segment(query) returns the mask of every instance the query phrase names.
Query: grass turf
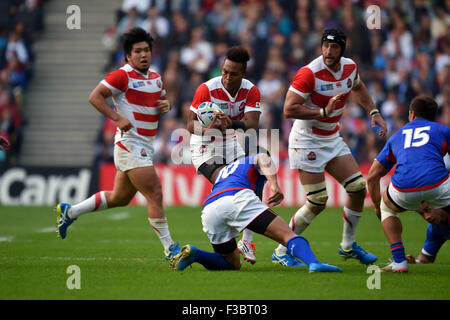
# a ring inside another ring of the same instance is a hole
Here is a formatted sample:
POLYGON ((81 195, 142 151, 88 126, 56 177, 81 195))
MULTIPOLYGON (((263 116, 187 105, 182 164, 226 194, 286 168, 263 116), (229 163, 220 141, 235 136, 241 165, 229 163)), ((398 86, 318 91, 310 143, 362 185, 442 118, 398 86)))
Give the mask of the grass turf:
MULTIPOLYGON (((55 231, 55 215, 51 207, 0 207, 0 299, 100 299, 251 300, 356 299, 360 300, 385 299, 450 299, 449 284, 450 253, 447 243, 443 246, 435 263, 431 265, 411 265, 409 274, 380 274, 380 289, 367 289, 367 279, 374 274, 367 273, 367 267, 354 260, 343 261, 336 252, 342 233, 342 209, 328 209, 315 219, 313 223, 304 233, 319 260, 340 266, 344 273, 317 273, 309 274, 305 268, 289 268, 271 263, 271 255, 276 244, 271 240, 259 235, 255 235, 257 262, 254 266, 244 262, 241 271, 207 271, 201 265, 196 264, 182 272, 170 271, 165 260, 161 244, 147 222, 145 207, 125 207, 84 215, 71 226, 65 240, 57 239, 55 231), (71 264, 80 267, 81 288, 69 290, 66 284, 71 274, 66 271, 71 264)), ((190 243, 204 250, 212 251, 208 239, 202 231, 199 208, 172 207, 166 209, 172 236, 183 245, 190 243)), ((362 247, 378 256, 377 266, 383 267, 390 257, 389 247, 380 224, 372 210, 366 210, 358 226, 357 239, 362 247)), ((424 242, 427 223, 415 213, 409 212, 401 215, 404 229, 403 238, 407 253, 418 254, 424 242)), ((287 208, 276 208, 275 211, 287 221, 295 210, 287 208)))

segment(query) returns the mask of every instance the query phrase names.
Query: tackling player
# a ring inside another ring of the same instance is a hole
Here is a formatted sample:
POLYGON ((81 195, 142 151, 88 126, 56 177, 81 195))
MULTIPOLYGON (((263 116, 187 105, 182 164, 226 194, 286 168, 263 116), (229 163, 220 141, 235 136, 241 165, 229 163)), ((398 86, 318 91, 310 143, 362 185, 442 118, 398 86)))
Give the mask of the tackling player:
POLYGON ((180 251, 178 243, 174 243, 171 237, 166 217, 163 210, 161 184, 158 176, 153 165, 153 144, 157 130, 159 114, 166 113, 171 109, 160 75, 149 69, 152 56, 152 48, 153 38, 141 28, 134 28, 124 35, 123 47, 127 64, 121 68, 108 74, 90 94, 89 101, 98 111, 114 121, 117 127, 115 138, 114 160, 117 170, 113 191, 100 191, 82 202, 72 206, 66 203, 61 203, 56 206, 57 218, 57 233, 63 240, 66 236, 67 229, 81 214, 127 205, 135 195, 137 191, 141 192, 147 201, 148 217, 150 224, 160 238, 167 259, 171 258, 180 251), (115 110, 111 109, 106 99, 110 97, 114 100, 115 110))
MULTIPOLYGON (((227 52, 222 68, 222 75, 211 79, 199 86, 196 90, 190 109, 187 128, 191 133, 190 147, 192 158, 192 162, 198 173, 204 175, 210 182, 213 171, 223 164, 230 163, 246 155, 238 141, 235 130, 258 129, 259 119, 261 111, 260 106, 260 91, 255 85, 245 78, 247 63, 251 57, 244 47, 232 47, 227 52), (203 102, 213 102, 223 111, 216 116, 219 121, 212 123, 210 128, 203 128, 197 119, 197 108, 203 102), (221 137, 213 137, 217 139, 212 141, 210 136, 204 133, 211 128, 218 129, 226 133, 221 137)), ((248 230, 244 230, 242 239, 238 242, 238 247, 245 260, 252 263, 256 263, 255 248, 253 241, 253 233, 248 230)))
MULTIPOLYGON (((348 195, 343 212, 343 232, 342 241, 338 249, 339 254, 345 258, 354 258, 367 265, 377 260, 376 256, 362 249, 355 240, 356 229, 363 210, 363 206, 366 193, 366 183, 350 150, 339 134, 339 125, 348 95, 352 92, 357 102, 365 108, 372 118, 372 127, 378 124, 381 128, 379 135, 384 136, 386 132, 386 125, 375 106, 363 82, 360 78, 357 66, 353 60, 343 57, 346 44, 346 36, 341 30, 328 29, 323 32, 321 40, 321 49, 322 55, 298 70, 287 93, 283 111, 287 118, 295 119, 289 138, 289 160, 291 169, 297 169, 301 183, 306 193, 307 201, 292 217, 290 225, 296 234, 301 234, 312 222, 317 215, 324 210, 328 199, 324 171, 326 171, 344 187, 348 195)), ((279 257, 286 253, 286 248, 280 245, 273 251, 272 260, 283 263, 279 257)))
POLYGON ((437 254, 442 246, 450 237, 450 213, 449 213, 442 209, 437 210, 429 208, 429 207, 418 211, 422 211, 424 219, 430 222, 427 228, 426 239, 422 249, 417 258, 410 254, 406 255, 406 259, 408 263, 432 263, 435 261, 437 254))
POLYGON ((202 217, 203 230, 207 235, 214 249, 214 253, 201 250, 193 245, 185 245, 171 262, 171 268, 177 270, 183 270, 188 266, 195 262, 202 264, 207 270, 238 270, 242 267, 235 239, 241 231, 246 228, 270 238, 286 246, 291 255, 301 260, 308 265, 309 272, 343 272, 339 267, 319 262, 312 251, 307 240, 293 232, 282 218, 274 214, 257 196, 262 190, 266 181, 269 183, 271 194, 268 200, 268 206, 277 206, 283 199, 283 195, 277 181, 275 165, 267 154, 259 153, 238 160, 228 165, 223 165, 215 169, 211 176, 211 180, 214 181, 213 189, 203 202, 202 217))
POLYGON ((405 256, 405 251, 401 236, 402 232, 402 224, 397 214, 406 210, 419 210, 425 201, 432 208, 439 209, 443 208, 446 212, 450 212, 450 184, 449 173, 446 169, 443 158, 445 154, 450 153, 450 127, 435 122, 438 106, 432 98, 424 96, 418 96, 411 102, 409 110, 409 123, 393 134, 373 163, 369 171, 368 184, 369 192, 375 207, 378 218, 381 220, 383 229, 390 244, 394 261, 382 269, 386 272, 408 272, 408 263, 405 256), (381 198, 380 193, 380 179, 390 171, 395 164, 396 166, 391 182, 381 198))

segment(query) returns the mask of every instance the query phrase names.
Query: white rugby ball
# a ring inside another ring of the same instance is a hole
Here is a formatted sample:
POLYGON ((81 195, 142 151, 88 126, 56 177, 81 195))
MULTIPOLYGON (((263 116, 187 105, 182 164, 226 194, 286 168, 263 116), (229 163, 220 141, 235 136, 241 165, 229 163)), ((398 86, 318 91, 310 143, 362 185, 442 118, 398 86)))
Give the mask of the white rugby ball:
POLYGON ((215 103, 209 102, 203 102, 198 106, 197 111, 197 117, 199 121, 204 127, 208 127, 214 119, 216 113, 221 112, 223 112, 222 111, 219 106, 218 107, 215 103))

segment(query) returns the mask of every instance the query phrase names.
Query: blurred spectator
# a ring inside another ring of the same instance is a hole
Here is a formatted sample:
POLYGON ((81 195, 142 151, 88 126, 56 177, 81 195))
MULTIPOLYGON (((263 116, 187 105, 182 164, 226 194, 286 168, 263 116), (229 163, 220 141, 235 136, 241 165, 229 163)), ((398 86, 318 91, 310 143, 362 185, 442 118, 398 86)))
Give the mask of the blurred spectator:
POLYGON ((103 163, 113 162, 114 152, 114 139, 117 128, 113 120, 106 117, 104 117, 103 124, 98 136, 97 146, 96 150, 95 161, 96 165, 99 165, 103 163))
POLYGON ((10 144, 8 149, 0 151, 0 165, 16 165, 20 151, 23 133, 23 127, 26 122, 23 118, 21 110, 29 81, 32 80, 34 56, 32 48, 34 36, 44 29, 43 18, 43 9, 45 1, 39 0, 2 0, 0 3, 0 135, 9 140, 10 144))

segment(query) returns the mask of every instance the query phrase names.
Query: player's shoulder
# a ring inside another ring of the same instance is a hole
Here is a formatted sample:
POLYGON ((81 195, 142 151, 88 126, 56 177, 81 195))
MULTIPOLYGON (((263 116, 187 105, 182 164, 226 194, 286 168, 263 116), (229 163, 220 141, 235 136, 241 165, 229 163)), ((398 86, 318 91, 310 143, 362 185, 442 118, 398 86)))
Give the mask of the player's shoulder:
POLYGON ((221 76, 217 76, 217 77, 212 78, 208 80, 198 87, 203 86, 204 86, 210 90, 210 91, 221 87, 221 76))
POLYGON ((345 57, 341 57, 341 61, 340 59, 341 65, 355 65, 356 67, 356 63, 353 59, 345 57))
POLYGON ((148 75, 147 75, 149 79, 156 79, 161 78, 161 76, 157 71, 150 69, 149 70, 148 75))
POLYGON ((241 82, 241 88, 247 89, 249 90, 253 88, 253 87, 257 88, 250 80, 243 78, 241 82))

